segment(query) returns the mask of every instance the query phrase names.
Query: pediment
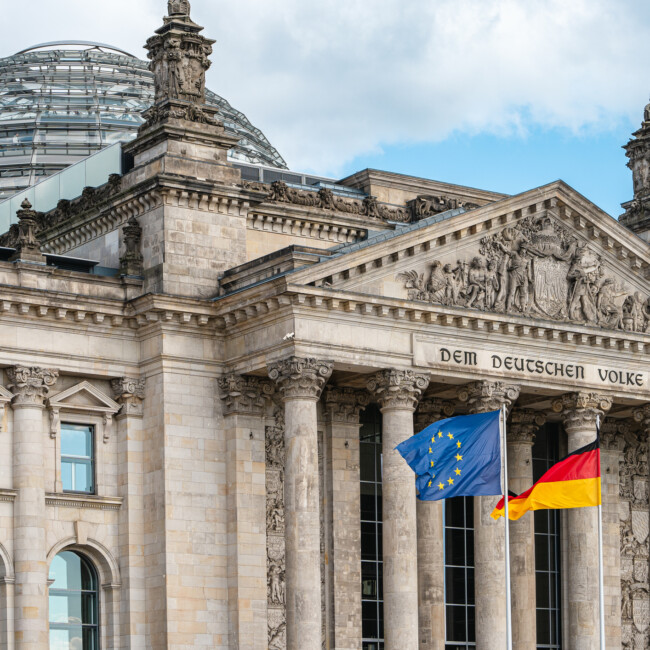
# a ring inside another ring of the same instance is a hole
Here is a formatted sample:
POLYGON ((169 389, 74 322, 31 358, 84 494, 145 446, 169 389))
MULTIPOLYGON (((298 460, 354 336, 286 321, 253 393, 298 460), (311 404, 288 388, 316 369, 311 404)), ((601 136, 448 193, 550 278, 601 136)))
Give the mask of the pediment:
POLYGON ((557 183, 468 212, 457 211, 412 225, 363 243, 342 248, 337 256, 298 273, 291 281, 343 291, 487 312, 524 316, 633 332, 650 332, 649 246, 562 182, 557 183))
POLYGON ((94 412, 111 415, 117 413, 121 407, 112 399, 87 381, 83 381, 78 384, 49 398, 47 402, 49 408, 56 410, 72 410, 94 412))
POLYGON ((5 388, 4 387, 0 385, 0 404, 4 404, 10 402, 13 398, 13 394, 5 388))

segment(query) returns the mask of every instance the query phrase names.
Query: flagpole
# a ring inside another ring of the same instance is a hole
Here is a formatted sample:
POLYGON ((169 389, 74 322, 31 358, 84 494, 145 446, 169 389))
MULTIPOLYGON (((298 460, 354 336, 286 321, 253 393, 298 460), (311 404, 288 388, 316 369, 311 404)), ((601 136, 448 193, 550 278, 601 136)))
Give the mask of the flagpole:
MULTIPOLYGON (((602 484, 600 491, 601 491, 598 508, 598 537, 599 559, 599 599, 600 621, 600 649, 605 650, 605 616, 604 593, 604 580, 603 557, 603 541, 602 518, 602 484)), ((599 437, 600 427, 600 415, 597 418, 597 434, 599 437)))
MULTIPOLYGON (((505 510, 505 561, 506 585, 506 616, 507 638, 507 650, 512 650, 512 633, 511 610, 510 564, 509 541, 509 507, 508 503, 509 499, 508 482, 507 457, 506 415, 506 406, 502 404, 501 415, 503 423, 502 427, 503 463, 503 468, 504 486, 503 486, 505 510)), ((601 558, 602 556, 602 543, 601 545, 601 558)))

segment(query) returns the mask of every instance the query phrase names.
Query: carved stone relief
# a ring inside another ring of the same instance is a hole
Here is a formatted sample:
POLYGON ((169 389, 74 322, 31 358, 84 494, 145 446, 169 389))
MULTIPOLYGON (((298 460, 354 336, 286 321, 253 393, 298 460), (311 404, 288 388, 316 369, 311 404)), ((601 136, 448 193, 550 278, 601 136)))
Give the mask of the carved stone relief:
POLYGON ((440 213, 459 208, 463 208, 470 210, 481 207, 477 204, 463 201, 441 195, 436 196, 426 195, 421 195, 407 203, 411 212, 411 220, 415 222, 440 213))
POLYGON ((648 448, 647 431, 633 433, 629 427, 622 427, 621 432, 624 438, 623 451, 620 467, 620 508, 622 619, 622 647, 628 650, 639 650, 650 647, 650 586, 648 578, 648 565, 650 557, 648 494, 648 448))
POLYGON ((267 590, 268 612, 268 641, 270 650, 284 650, 286 646, 285 574, 285 543, 284 482, 284 460, 285 456, 284 437, 284 408, 276 406, 274 414, 274 425, 266 428, 265 448, 266 452, 266 518, 267 540, 267 590))
POLYGON ((495 234, 482 239, 478 251, 469 261, 460 259, 453 263, 434 260, 427 274, 412 270, 398 274, 408 292, 408 299, 449 306, 464 307, 499 313, 531 315, 536 317, 636 332, 650 332, 650 297, 632 291, 609 273, 599 256, 576 239, 567 229, 546 215, 539 217, 527 217, 495 234))

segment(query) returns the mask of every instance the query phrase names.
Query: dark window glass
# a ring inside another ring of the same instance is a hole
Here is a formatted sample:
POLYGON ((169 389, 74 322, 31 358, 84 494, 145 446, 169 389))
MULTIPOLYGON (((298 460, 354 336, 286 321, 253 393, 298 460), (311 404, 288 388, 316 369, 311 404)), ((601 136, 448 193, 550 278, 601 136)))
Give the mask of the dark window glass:
POLYGON ((372 404, 364 413, 362 418, 360 453, 361 499, 362 607, 362 650, 383 650, 383 596, 382 527, 382 489, 381 412, 372 404))
POLYGON ((49 589, 49 633, 51 650, 98 650, 99 646, 99 605, 98 582, 96 571, 87 559, 73 551, 64 551, 55 557, 50 568, 50 580, 53 580, 49 589))
POLYGON ((475 647, 474 586, 473 519, 473 497, 458 497, 444 500, 445 575, 446 650, 458 650, 475 647))
POLYGON ((61 426, 61 472, 63 491, 85 493, 94 493, 95 489, 94 482, 94 427, 64 423, 61 426))
MULTIPOLYGON (((539 510, 534 512, 535 544, 537 649, 561 650, 561 597, 560 548, 560 510, 539 510)), ((559 425, 549 423, 538 431, 533 448, 533 478, 536 482, 549 468, 559 460, 559 425)))

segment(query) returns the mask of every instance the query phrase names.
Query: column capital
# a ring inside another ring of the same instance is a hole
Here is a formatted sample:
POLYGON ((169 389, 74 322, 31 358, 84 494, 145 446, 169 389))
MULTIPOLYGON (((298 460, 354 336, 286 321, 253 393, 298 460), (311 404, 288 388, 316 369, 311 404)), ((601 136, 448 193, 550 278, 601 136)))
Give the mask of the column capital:
POLYGON ((321 393, 333 370, 333 361, 323 361, 311 358, 292 357, 269 365, 268 370, 269 376, 277 385, 282 400, 299 399, 307 399, 317 401, 320 397, 321 393))
POLYGON ((641 424, 641 425, 646 431, 650 431, 650 404, 645 404, 645 405, 637 409, 633 412, 633 416, 635 421, 641 424))
POLYGON ((468 404, 469 410, 472 414, 489 412, 501 409, 504 403, 508 411, 519 397, 520 389, 518 385, 503 382, 479 381, 467 385, 460 388, 457 394, 459 399, 468 404))
POLYGON ((456 406, 454 402, 445 400, 438 398, 424 398, 419 403, 415 414, 416 434, 434 422, 441 419, 450 417, 454 414, 456 406))
POLYGON ((126 377, 122 377, 111 380, 111 386, 115 401, 122 406, 118 417, 129 416, 142 417, 143 413, 143 402, 145 395, 145 379, 139 379, 126 377))
POLYGON ((59 375, 59 370, 36 367, 15 366, 6 369, 7 374, 10 383, 8 387, 14 395, 13 402, 13 407, 34 406, 43 408, 46 397, 50 391, 50 388, 55 385, 59 375))
POLYGON ((507 429, 507 439, 509 443, 521 443, 533 445, 536 431, 546 423, 546 416, 544 413, 530 409, 514 409, 511 414, 507 429))
POLYGON ((221 400, 224 407, 224 415, 240 414, 262 416, 267 400, 274 393, 274 386, 267 380, 257 377, 239 375, 232 373, 218 379, 218 386, 221 400))
POLYGON ((360 412, 366 408, 370 401, 370 396, 368 392, 349 388, 339 388, 331 386, 327 386, 324 393, 325 409, 325 417, 331 422, 336 423, 359 424, 359 418, 360 412))
POLYGON ((562 414, 564 427, 568 433, 577 430, 586 429, 591 427, 595 428, 598 416, 602 419, 612 406, 612 399, 608 396, 593 392, 578 392, 563 395, 554 401, 552 405, 553 411, 562 414))
POLYGON ((369 380, 367 385, 369 392, 375 396, 382 410, 409 410, 414 411, 422 394, 429 385, 429 375, 416 373, 411 370, 388 369, 380 371, 369 380))

